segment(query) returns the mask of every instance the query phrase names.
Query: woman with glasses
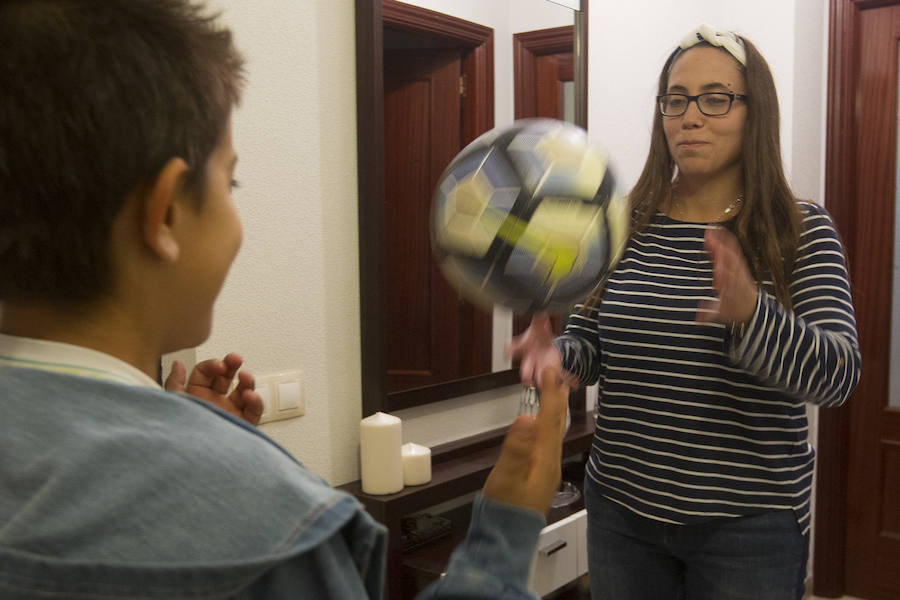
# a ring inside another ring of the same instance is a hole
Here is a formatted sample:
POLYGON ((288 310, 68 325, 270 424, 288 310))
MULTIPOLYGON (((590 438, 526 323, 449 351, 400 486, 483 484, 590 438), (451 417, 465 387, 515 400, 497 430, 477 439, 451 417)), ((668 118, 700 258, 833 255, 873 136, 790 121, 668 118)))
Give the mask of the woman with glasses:
POLYGON ((780 159, 778 102, 770 69, 754 45, 743 37, 704 25, 689 34, 667 60, 660 75, 650 150, 642 174, 631 193, 632 231, 625 253, 604 289, 574 311, 562 336, 553 340, 543 316, 510 345, 509 353, 522 358, 522 381, 531 381, 545 364, 562 365, 577 385, 599 384, 597 425, 585 479, 591 590, 594 600, 736 599, 796 600, 803 596, 808 551, 814 452, 807 440, 806 403, 833 407, 845 401, 859 378, 860 356, 843 249, 830 217, 820 206, 795 199, 786 181, 780 159))

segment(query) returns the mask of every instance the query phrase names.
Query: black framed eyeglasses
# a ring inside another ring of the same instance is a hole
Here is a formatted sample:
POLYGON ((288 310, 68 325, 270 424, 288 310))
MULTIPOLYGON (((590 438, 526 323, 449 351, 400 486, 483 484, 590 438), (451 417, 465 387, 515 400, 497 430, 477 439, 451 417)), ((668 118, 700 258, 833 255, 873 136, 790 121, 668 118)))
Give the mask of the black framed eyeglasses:
POLYGON ((707 116, 722 116, 729 112, 735 99, 743 101, 747 101, 748 95, 726 92, 709 92, 696 95, 677 94, 665 94, 657 96, 658 109, 661 115, 668 117, 675 117, 683 115, 687 110, 690 102, 695 101, 701 113, 707 116))

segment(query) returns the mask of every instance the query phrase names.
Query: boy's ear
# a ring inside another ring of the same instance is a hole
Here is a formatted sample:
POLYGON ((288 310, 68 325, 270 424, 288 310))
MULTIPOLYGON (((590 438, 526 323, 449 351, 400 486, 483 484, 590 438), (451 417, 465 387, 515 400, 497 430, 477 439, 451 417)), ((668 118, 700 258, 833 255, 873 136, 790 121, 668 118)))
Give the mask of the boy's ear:
POLYGON ((164 261, 173 262, 178 258, 180 251, 179 241, 175 231, 177 213, 183 206, 179 201, 183 195, 183 183, 189 168, 183 159, 175 157, 167 162, 147 188, 143 199, 142 226, 144 240, 148 247, 164 261))

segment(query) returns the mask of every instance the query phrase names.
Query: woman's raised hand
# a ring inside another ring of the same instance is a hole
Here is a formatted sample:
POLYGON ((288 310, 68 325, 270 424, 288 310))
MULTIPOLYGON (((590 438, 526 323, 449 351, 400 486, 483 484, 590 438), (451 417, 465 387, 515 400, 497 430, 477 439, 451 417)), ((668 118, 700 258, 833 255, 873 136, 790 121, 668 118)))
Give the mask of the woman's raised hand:
POLYGON ((739 243, 735 236, 724 228, 708 229, 705 236, 705 246, 713 263, 713 287, 717 296, 716 300, 700 301, 696 318, 697 322, 718 322, 730 325, 738 325, 746 323, 752 318, 757 303, 758 287, 751 275, 739 243))

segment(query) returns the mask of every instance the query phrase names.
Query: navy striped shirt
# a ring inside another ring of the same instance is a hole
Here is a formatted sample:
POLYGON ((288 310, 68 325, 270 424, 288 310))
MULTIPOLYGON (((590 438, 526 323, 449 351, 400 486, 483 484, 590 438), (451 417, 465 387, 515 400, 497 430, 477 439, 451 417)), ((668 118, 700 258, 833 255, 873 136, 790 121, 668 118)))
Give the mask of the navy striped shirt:
POLYGON ((762 282, 754 314, 739 338, 721 324, 694 322, 699 300, 714 298, 710 257, 704 248, 704 232, 713 225, 675 221, 659 212, 643 231, 633 235, 609 282, 600 306, 582 316, 575 310, 557 344, 563 355, 563 366, 587 385, 599 381, 600 397, 596 429, 587 472, 606 497, 646 517, 671 523, 692 524, 715 518, 749 515, 775 509, 793 509, 804 534, 809 530, 814 451, 807 440, 806 402, 824 406, 840 405, 846 400, 859 378, 860 360, 853 308, 842 246, 829 214, 815 204, 802 202, 803 229, 790 285, 793 309, 787 311, 775 298, 771 282, 762 282))

